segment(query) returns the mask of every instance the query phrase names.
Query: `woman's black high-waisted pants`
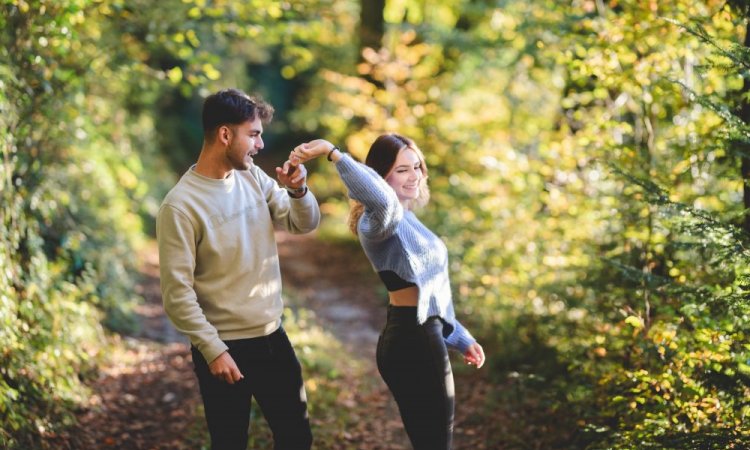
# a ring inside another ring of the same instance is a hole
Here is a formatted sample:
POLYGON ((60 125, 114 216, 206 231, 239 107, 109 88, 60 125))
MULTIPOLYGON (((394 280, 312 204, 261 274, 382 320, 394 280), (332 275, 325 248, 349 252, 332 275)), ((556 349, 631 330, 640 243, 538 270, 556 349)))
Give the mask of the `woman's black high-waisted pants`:
POLYGON ((443 337, 443 321, 437 317, 431 317, 422 325, 417 324, 417 308, 389 306, 387 322, 379 338, 377 349, 377 364, 381 375, 397 402, 406 431, 415 450, 446 450, 451 448, 454 412, 454 389, 453 376, 447 349, 443 337))

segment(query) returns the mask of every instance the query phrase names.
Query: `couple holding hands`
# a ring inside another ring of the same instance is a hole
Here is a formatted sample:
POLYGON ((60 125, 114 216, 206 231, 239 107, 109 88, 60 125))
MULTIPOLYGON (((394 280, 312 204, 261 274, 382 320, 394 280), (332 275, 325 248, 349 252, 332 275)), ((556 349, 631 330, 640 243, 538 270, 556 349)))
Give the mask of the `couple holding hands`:
POLYGON ((282 325, 281 277, 274 230, 305 234, 317 228, 321 216, 316 199, 307 188, 305 162, 322 156, 334 164, 354 203, 349 216, 349 226, 390 294, 386 324, 379 338, 376 355, 379 372, 395 398, 409 439, 416 450, 450 449, 453 429, 454 389, 448 347, 461 352, 466 363, 482 367, 485 359, 482 348, 455 317, 449 280, 447 250, 443 242, 420 222, 412 210, 428 203, 427 172, 423 154, 413 141, 397 134, 383 134, 374 141, 363 165, 326 140, 319 139, 297 146, 281 168, 276 168, 277 182, 253 164, 253 158, 263 147, 263 124, 271 121, 273 107, 236 89, 224 89, 205 98, 202 114, 204 141, 197 161, 166 196, 156 217, 163 307, 175 327, 189 338, 213 450, 247 449, 251 398, 255 398, 272 430, 275 450, 309 449, 313 446, 301 367, 282 325))

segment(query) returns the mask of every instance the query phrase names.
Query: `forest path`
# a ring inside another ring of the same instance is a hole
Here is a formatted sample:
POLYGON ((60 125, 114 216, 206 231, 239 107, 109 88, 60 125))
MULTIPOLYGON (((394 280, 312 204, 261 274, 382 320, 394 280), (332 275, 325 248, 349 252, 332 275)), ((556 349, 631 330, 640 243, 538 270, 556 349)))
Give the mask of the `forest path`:
MULTIPOLYGON (((377 371, 374 357, 377 338, 385 320, 385 293, 360 248, 352 242, 335 243, 316 239, 315 234, 298 236, 277 232, 284 288, 293 310, 309 310, 310 321, 340 342, 343 354, 332 356, 342 369, 331 379, 327 389, 337 393, 335 401, 316 405, 316 392, 307 387, 317 449, 406 450, 410 447, 393 400, 377 371)), ((188 342, 171 325, 162 310, 156 247, 152 245, 142 258, 142 277, 137 290, 147 300, 137 310, 141 327, 136 336, 123 338, 113 351, 110 365, 100 368, 99 376, 92 386, 93 394, 77 415, 79 424, 71 431, 48 441, 45 449, 198 449, 207 444, 199 394, 193 371, 188 342)), ((488 427, 483 427, 476 413, 489 386, 481 375, 464 372, 456 374, 457 409, 454 450, 486 448, 488 427)), ((303 351, 295 340, 295 333, 289 333, 298 354, 303 351)), ((257 448, 263 448, 267 440, 254 441, 257 448)), ((268 435, 268 431, 255 428, 253 432, 268 435)), ((454 367, 460 360, 454 357, 454 367)))

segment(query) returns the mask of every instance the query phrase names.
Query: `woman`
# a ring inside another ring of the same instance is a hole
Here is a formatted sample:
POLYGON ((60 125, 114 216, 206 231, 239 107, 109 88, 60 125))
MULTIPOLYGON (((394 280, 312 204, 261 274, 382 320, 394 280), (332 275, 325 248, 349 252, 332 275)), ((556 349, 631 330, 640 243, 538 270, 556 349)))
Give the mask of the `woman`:
POLYGON ((388 134, 379 136, 372 145, 363 166, 326 140, 316 140, 296 147, 289 157, 293 165, 324 155, 334 163, 355 204, 350 214, 349 226, 358 237, 367 256, 389 292, 388 319, 377 346, 377 362, 380 373, 397 402, 405 428, 415 450, 450 449, 453 428, 454 392, 452 371, 446 347, 454 348, 462 353, 466 362, 481 367, 485 360, 483 349, 455 317, 448 276, 447 250, 443 242, 423 225, 412 212, 413 207, 425 205, 428 200, 427 171, 422 153, 412 140, 396 134, 388 134))

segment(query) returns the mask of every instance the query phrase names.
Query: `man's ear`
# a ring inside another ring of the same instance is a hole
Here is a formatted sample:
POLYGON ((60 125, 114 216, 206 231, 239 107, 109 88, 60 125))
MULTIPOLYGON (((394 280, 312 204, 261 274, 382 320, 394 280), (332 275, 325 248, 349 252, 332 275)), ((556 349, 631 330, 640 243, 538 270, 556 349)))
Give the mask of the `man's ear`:
POLYGON ((225 145, 228 145, 231 139, 232 135, 232 131, 229 127, 225 126, 221 126, 218 130, 217 136, 220 142, 225 145))

